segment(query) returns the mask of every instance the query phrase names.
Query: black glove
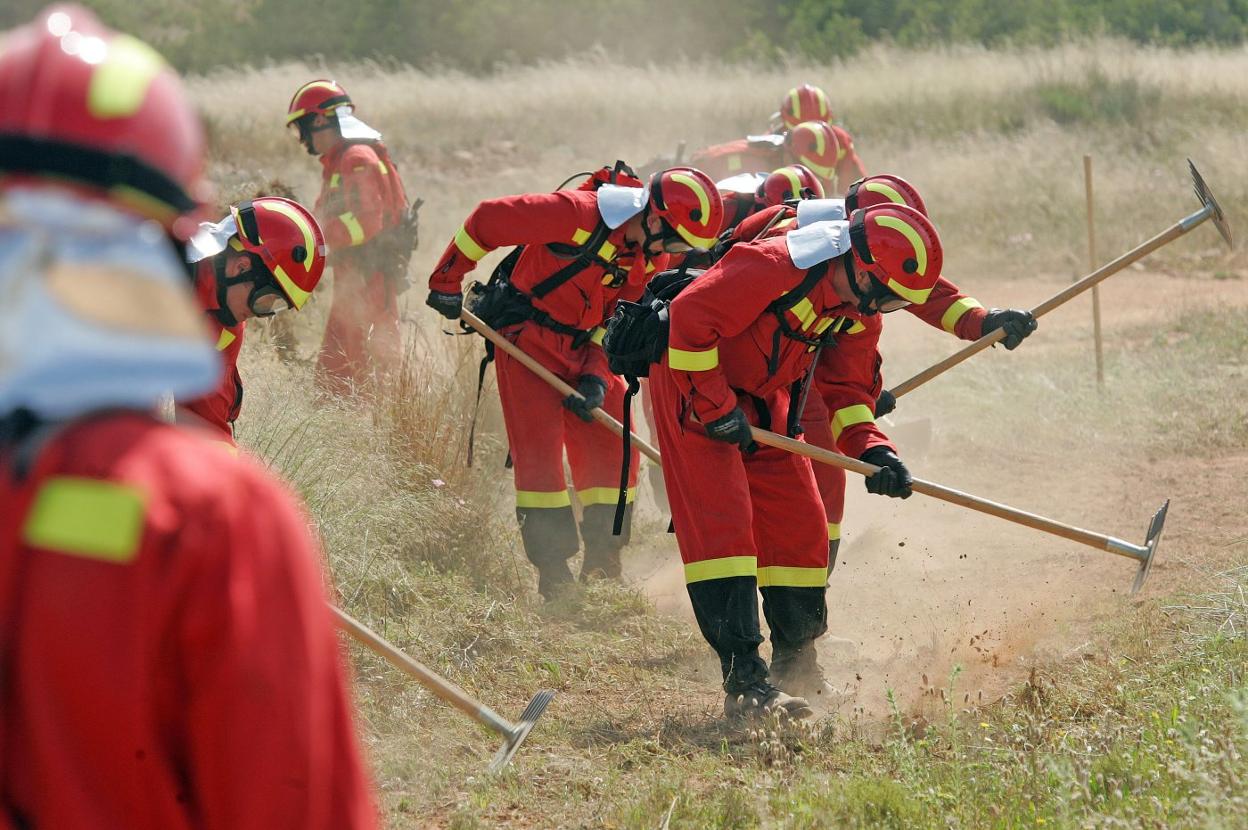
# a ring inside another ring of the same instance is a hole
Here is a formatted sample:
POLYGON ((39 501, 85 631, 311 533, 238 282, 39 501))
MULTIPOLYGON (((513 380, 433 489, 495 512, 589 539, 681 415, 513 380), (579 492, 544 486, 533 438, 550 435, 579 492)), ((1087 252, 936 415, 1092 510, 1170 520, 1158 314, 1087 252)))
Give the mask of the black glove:
POLYGON ((1005 336, 1002 342, 1007 350, 1012 350, 1018 347, 1025 338, 1032 332, 1036 330, 1038 324, 1034 316, 1030 311, 1015 309, 990 309, 982 322, 981 337, 999 328, 1005 329, 1005 336))
POLYGON ((758 447, 753 441, 748 420, 743 410, 739 407, 735 407, 731 412, 706 424, 705 427, 708 437, 720 441, 737 444, 743 452, 752 452, 758 447))
POLYGON ((592 410, 602 406, 605 399, 605 392, 607 388, 607 382, 595 375, 583 375, 579 378, 577 389, 579 396, 571 395, 564 399, 563 405, 584 421, 589 422, 593 421, 592 410))
POLYGON ((874 414, 876 418, 882 417, 889 414, 895 410, 896 404, 896 398, 891 391, 884 389, 876 401, 874 407, 874 414))
POLYGON ((463 294, 459 292, 451 293, 431 290, 426 300, 426 305, 434 309, 448 319, 455 320, 460 317, 463 303, 463 294))
POLYGON ((911 495, 912 476, 904 464, 893 451, 884 446, 880 445, 869 449, 861 455, 859 460, 880 467, 878 472, 866 478, 865 482, 866 488, 870 493, 905 499, 911 495))

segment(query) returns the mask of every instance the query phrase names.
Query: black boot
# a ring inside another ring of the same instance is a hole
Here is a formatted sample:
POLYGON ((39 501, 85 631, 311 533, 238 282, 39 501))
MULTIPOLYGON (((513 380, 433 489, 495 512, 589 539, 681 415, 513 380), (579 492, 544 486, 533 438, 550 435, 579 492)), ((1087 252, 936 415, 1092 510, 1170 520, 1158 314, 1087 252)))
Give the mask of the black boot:
POLYGON ((789 694, 805 698, 813 704, 830 701, 833 695, 818 663, 815 641, 827 631, 826 588, 780 586, 768 586, 761 589, 764 613, 771 629, 772 653, 771 677, 774 683, 789 694))
POLYGON ((621 551, 630 538, 632 504, 626 505, 621 535, 616 537, 612 534, 615 506, 603 503, 584 506, 580 528, 585 551, 580 576, 582 583, 597 578, 620 579, 622 574, 621 551))
POLYGON ((574 583, 574 578, 568 565, 568 559, 575 555, 579 545, 571 506, 555 508, 517 508, 516 513, 520 524, 522 540, 526 556, 538 569, 539 583, 538 590, 545 600, 551 600, 566 586, 574 583))

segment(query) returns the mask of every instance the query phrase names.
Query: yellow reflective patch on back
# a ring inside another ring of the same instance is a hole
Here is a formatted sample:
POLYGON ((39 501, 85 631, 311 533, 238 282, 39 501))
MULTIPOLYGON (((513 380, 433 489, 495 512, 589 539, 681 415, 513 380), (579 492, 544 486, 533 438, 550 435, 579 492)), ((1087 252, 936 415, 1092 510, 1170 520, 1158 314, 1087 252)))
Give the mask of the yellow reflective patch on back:
POLYGON ((808 330, 811 326, 815 324, 817 318, 811 302, 809 298, 803 297, 790 308, 790 312, 795 316, 803 330, 808 330))
POLYGON ((30 546, 75 556, 117 563, 130 562, 139 551, 144 521, 144 493, 137 488, 96 479, 66 476, 48 479, 36 495, 23 527, 23 542, 30 546))
POLYGON ((235 335, 227 329, 222 329, 216 344, 216 351, 222 351, 229 347, 236 339, 235 335))
MULTIPOLYGON (((133 115, 142 107, 152 82, 167 66, 158 53, 146 44, 130 36, 121 35, 114 38, 105 46, 104 56, 91 74, 87 102, 89 111, 94 117, 102 119, 127 117, 133 115)), ((86 57, 88 46, 84 42, 79 53, 86 57)), ((87 42, 95 38, 83 38, 87 42)))
POLYGON ((590 238, 591 232, 582 228, 578 228, 572 236, 572 242, 576 245, 582 245, 590 238))
POLYGON ((608 261, 612 261, 617 251, 616 246, 606 241, 598 250, 598 256, 602 259, 608 261))

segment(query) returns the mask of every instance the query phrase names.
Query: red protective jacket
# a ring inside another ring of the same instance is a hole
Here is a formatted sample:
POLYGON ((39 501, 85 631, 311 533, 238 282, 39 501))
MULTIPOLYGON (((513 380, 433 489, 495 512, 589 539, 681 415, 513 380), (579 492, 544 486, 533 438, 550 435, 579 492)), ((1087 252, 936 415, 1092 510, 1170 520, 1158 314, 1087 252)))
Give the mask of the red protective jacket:
POLYGON ((767 141, 751 141, 748 137, 701 149, 690 158, 689 165, 703 172, 715 182, 739 173, 763 172, 768 173, 789 163, 789 156, 783 145, 767 141))
POLYGON ((316 203, 315 210, 331 253, 339 256, 371 240, 381 231, 399 225, 407 206, 407 199, 401 178, 384 145, 377 143, 353 143, 343 142, 319 158, 323 166, 321 191, 316 203))
MULTIPOLYGON (((463 278, 485 254, 503 246, 526 245, 510 277, 513 286, 529 295, 537 285, 572 262, 551 252, 547 244, 582 245, 602 222, 595 190, 564 190, 551 193, 525 194, 484 201, 470 214, 438 262, 429 280, 429 289, 449 293, 460 292, 463 278)), ((648 277, 666 264, 666 256, 647 259, 636 246, 625 241, 623 225, 611 232, 597 253, 617 270, 613 275, 597 259, 556 290, 541 298, 532 297, 533 305, 564 325, 587 331, 594 329, 610 316, 618 299, 634 300, 640 297, 648 277)))
MULTIPOLYGON (((786 336, 774 339, 780 323, 768 306, 787 292, 800 286, 807 272, 793 264, 782 236, 734 246, 727 255, 674 299, 670 309, 668 364, 682 393, 691 400, 693 412, 703 424, 729 413, 736 404, 735 389, 761 398, 789 386, 806 372, 813 358, 811 346, 786 336), (774 343, 780 344, 776 371, 768 371, 774 343)), ((784 314, 789 326, 810 336, 860 316, 852 305, 842 301, 833 288, 830 276, 819 281, 809 293, 784 314)))
MULTIPOLYGON (((201 398, 177 403, 178 408, 195 416, 223 435, 229 442, 233 443, 233 424, 240 412, 243 395, 243 387, 237 364, 243 341, 245 321, 234 327, 224 327, 213 314, 208 314, 209 325, 223 363, 221 380, 216 389, 201 398)), ((211 259, 205 259, 196 264, 196 291, 201 307, 207 312, 217 309, 216 284, 211 259)))
POLYGON ((0 807, 20 826, 82 830, 236 830, 282 828, 374 828, 377 820, 354 736, 341 656, 325 596, 318 552, 293 498, 258 466, 215 447, 193 431, 157 422, 144 414, 122 412, 80 420, 50 438, 25 476, 15 477, 12 449, 0 450, 0 677, 0 807))

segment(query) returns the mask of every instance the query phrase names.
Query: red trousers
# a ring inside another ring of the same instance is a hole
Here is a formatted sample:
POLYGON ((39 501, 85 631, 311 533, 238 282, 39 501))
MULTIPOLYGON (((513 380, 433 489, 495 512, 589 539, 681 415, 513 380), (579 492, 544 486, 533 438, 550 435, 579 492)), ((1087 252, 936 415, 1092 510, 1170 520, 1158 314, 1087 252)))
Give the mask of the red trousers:
MULTIPOLYGON (((527 555, 539 568, 574 557, 578 549, 577 529, 565 477, 563 460, 565 448, 576 495, 582 507, 580 533, 585 545, 586 563, 619 550, 628 540, 627 521, 621 536, 612 536, 612 521, 618 496, 623 447, 621 439, 597 422, 585 422, 563 405, 563 395, 502 350, 496 350, 496 374, 514 469, 517 512, 527 555)), ((571 337, 530 322, 503 329, 504 335, 526 353, 574 388, 588 367, 584 350, 601 348, 591 342, 574 349, 571 337)), ((618 420, 622 417, 625 383, 618 377, 610 374, 603 409, 618 420)), ((635 496, 638 451, 632 449, 627 500, 631 504, 635 496)))
MULTIPOLYGON (((693 420, 666 365, 652 368, 650 386, 668 496, 689 592, 702 633, 721 658, 726 690, 731 692, 765 676, 768 670, 756 653, 762 640, 758 618, 756 588, 763 593, 763 612, 771 628, 773 649, 798 649, 826 631, 825 591, 828 561, 826 522, 809 460, 768 446, 744 455, 737 446, 709 439, 701 426, 693 420)), ((763 401, 738 393, 738 404, 756 426, 784 425, 788 419, 789 391, 779 390, 763 401)))
MULTIPOLYGON (((834 562, 835 550, 839 545, 843 517, 846 481, 846 472, 839 467, 812 461, 813 472, 826 515, 829 542, 834 562)), ((812 392, 808 399, 800 421, 806 443, 835 452, 839 452, 831 431, 830 414, 823 399, 816 393, 812 392)))
POLYGON ((399 331, 397 297, 380 271, 367 275, 345 264, 334 266, 334 283, 332 303, 317 364, 319 382, 325 390, 340 396, 352 395, 380 375, 384 376, 398 367, 401 347, 399 331))

